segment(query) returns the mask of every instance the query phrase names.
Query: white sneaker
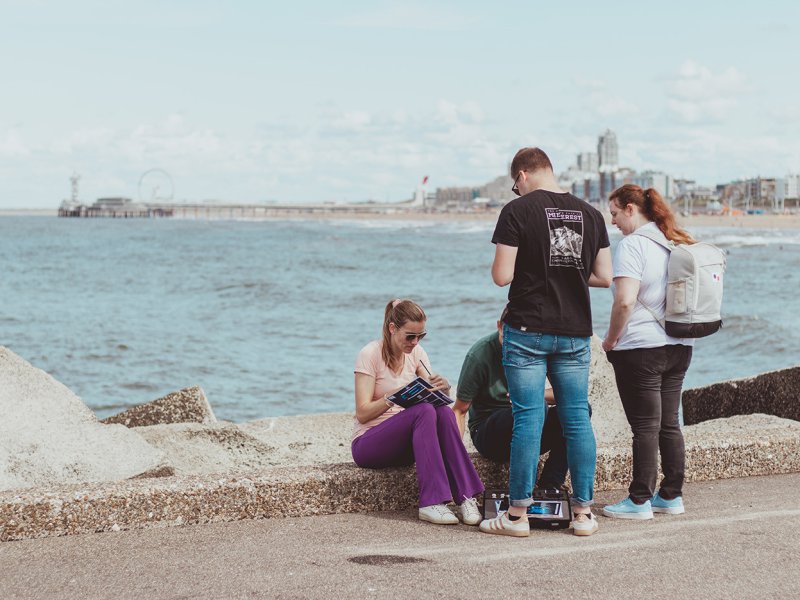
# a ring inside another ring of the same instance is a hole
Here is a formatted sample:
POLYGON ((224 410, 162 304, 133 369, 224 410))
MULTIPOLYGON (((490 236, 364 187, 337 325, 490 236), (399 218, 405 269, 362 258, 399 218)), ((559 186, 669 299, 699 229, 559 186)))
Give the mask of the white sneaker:
POLYGON ((477 525, 482 521, 482 516, 477 506, 477 500, 474 498, 465 498, 463 502, 457 507, 456 514, 463 523, 467 525, 477 525))
POLYGON ((598 522, 593 514, 590 512, 588 513, 575 513, 574 517, 571 523, 574 535, 579 536, 589 536, 596 532, 599 528, 598 522))
POLYGON ((479 528, 482 532, 499 535, 505 535, 519 537, 526 537, 530 535, 530 525, 527 517, 523 516, 515 521, 508 519, 506 511, 501 511, 496 518, 484 520, 480 523, 479 528))
POLYGON ((444 504, 436 504, 420 508, 418 514, 420 520, 436 524, 458 524, 459 522, 458 517, 444 504))

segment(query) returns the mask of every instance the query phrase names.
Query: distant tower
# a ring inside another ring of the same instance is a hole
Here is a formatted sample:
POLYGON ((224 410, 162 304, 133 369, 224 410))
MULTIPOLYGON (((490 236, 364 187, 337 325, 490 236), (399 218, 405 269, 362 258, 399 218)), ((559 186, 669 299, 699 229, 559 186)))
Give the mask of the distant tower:
POLYGON ((426 190, 426 185, 428 181, 429 177, 426 175, 423 179, 420 185, 416 189, 413 202, 412 201, 411 206, 417 207, 421 207, 425 206, 426 190))
POLYGON ((70 177, 71 187, 71 197, 70 199, 73 204, 77 205, 79 202, 78 195, 79 197, 79 184, 80 176, 77 172, 73 172, 72 176, 70 177))
POLYGON ((603 172, 612 172, 617 170, 619 162, 618 159, 618 148, 617 139, 615 133, 608 128, 604 133, 599 136, 598 143, 599 170, 603 172))

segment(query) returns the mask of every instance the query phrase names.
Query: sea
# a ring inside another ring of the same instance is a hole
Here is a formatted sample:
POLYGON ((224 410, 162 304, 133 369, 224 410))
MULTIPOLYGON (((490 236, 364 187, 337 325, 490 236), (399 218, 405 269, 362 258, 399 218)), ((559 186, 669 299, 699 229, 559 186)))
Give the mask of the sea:
MULTIPOLYGON (((426 347, 434 369, 456 384, 464 355, 474 341, 493 330, 508 290, 493 285, 489 271, 495 249, 490 242, 494 224, 488 221, 302 220, 61 219, 54 217, 1 217, 0 222, 0 342, 67 386, 101 417, 188 386, 201 385, 219 418, 239 422, 272 416, 353 410, 353 364, 360 347, 379 337, 385 303, 395 297, 411 297, 421 304, 428 315, 426 347)), ((690 229, 697 238, 718 245, 728 253, 722 331, 697 343, 685 387, 694 387, 795 365, 800 361, 800 231, 714 227, 690 229)), ((602 336, 607 326, 612 298, 609 290, 592 290, 594 332, 602 336)), ((611 227, 612 250, 622 236, 611 227)))

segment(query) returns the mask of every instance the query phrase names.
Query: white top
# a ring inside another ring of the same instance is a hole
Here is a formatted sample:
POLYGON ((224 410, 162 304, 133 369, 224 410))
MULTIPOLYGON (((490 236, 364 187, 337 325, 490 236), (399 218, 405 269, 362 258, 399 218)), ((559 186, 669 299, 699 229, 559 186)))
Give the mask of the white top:
MULTIPOLYGON (((675 338, 667 335, 664 329, 642 303, 646 304, 660 319, 664 319, 668 273, 669 251, 654 241, 640 235, 631 234, 624 237, 617 246, 613 261, 613 277, 628 277, 640 281, 638 300, 628 322, 614 350, 627 350, 639 348, 651 348, 678 344, 694 346, 694 338, 675 338)), ((640 228, 656 234, 666 242, 666 238, 654 222, 650 222, 640 228)))

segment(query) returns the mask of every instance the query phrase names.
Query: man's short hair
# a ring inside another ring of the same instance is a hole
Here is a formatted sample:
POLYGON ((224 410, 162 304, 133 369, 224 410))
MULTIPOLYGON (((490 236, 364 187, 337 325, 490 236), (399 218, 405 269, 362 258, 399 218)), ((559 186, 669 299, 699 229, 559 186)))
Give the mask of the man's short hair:
POLYGON ((527 147, 519 150, 513 158, 510 168, 510 175, 512 179, 516 178, 520 171, 534 172, 538 170, 548 170, 553 171, 552 163, 544 151, 537 147, 527 147))

